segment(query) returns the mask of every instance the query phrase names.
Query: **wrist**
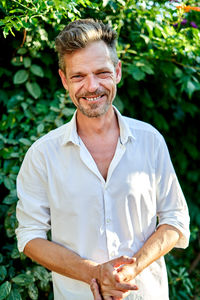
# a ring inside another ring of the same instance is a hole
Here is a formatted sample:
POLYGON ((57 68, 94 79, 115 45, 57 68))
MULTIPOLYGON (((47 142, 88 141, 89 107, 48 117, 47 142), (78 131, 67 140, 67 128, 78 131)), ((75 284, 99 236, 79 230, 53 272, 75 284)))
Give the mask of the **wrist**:
POLYGON ((99 276, 99 264, 96 263, 92 261, 87 261, 87 266, 85 270, 83 272, 84 276, 85 274, 83 281, 87 283, 88 284, 90 284, 92 279, 94 278, 98 280, 99 276))

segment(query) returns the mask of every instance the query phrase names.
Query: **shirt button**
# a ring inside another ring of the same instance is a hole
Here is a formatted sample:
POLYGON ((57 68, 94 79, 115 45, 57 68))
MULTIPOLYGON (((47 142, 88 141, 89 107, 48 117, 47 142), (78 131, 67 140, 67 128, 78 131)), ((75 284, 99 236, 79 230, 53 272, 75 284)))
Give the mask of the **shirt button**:
POLYGON ((111 221, 111 219, 109 218, 108 219, 107 217, 106 222, 108 225, 111 221))
POLYGON ((114 257, 115 256, 115 252, 113 250, 110 255, 112 256, 110 257, 114 257))

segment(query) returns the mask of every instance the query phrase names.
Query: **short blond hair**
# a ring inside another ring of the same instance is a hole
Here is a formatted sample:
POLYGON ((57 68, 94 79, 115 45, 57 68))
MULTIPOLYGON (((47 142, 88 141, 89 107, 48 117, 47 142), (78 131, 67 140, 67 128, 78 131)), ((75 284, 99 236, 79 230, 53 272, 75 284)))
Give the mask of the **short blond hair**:
POLYGON ((56 38, 55 42, 56 48, 57 53, 58 51, 59 66, 61 70, 65 73, 65 68, 64 55, 71 53, 76 50, 86 47, 89 43, 96 41, 104 41, 110 51, 111 59, 115 67, 117 65, 118 59, 116 49, 116 44, 117 34, 109 25, 105 24, 101 21, 96 21, 93 19, 81 19, 70 23, 62 30, 56 38))

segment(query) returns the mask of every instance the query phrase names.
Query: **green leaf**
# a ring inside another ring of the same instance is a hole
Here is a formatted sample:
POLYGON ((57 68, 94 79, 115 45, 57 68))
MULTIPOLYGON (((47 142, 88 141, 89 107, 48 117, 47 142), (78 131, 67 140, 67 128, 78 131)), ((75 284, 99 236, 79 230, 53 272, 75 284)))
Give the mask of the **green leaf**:
POLYGON ((18 290, 17 289, 13 289, 13 291, 12 289, 7 299, 5 300, 22 300, 21 296, 18 290))
POLYGON ((141 67, 142 71, 143 71, 148 74, 151 75, 155 74, 154 73, 152 66, 148 64, 145 64, 145 65, 141 67))
POLYGON ((28 91, 33 98, 37 99, 39 98, 41 94, 41 90, 39 85, 35 82, 32 83, 28 82, 26 83, 26 87, 28 91))
POLYGON ((28 72, 25 70, 20 70, 16 72, 13 79, 14 84, 21 84, 25 82, 28 78, 28 72))
POLYGON ((14 180, 8 177, 5 177, 4 179, 4 183, 5 187, 9 190, 11 190, 15 188, 15 185, 14 180))
POLYGON ((62 112, 64 115, 68 117, 69 116, 73 115, 75 110, 74 108, 67 108, 67 107, 63 109, 62 112))
POLYGON ((43 132, 44 130, 44 124, 42 123, 38 125, 37 128, 37 133, 39 134, 43 132))
POLYGON ((1 282, 5 280, 7 273, 6 267, 4 266, 0 266, 0 280, 1 282))
POLYGON ((193 93, 196 89, 196 88, 195 84, 191 81, 189 80, 187 83, 186 90, 189 96, 189 98, 191 98, 193 93))
POLYGON ((18 54, 23 55, 27 53, 27 49, 25 48, 19 48, 17 52, 18 54))
POLYGON ((33 64, 30 69, 31 72, 35 75, 40 77, 44 77, 44 73, 42 68, 40 66, 33 64))
POLYGON ((137 67, 133 65, 130 65, 128 69, 128 71, 136 81, 139 81, 144 79, 145 77, 145 73, 137 67))
POLYGON ((0 300, 2 300, 6 298, 9 294, 11 290, 11 283, 7 281, 3 283, 0 287, 0 300))
POLYGON ((14 248, 11 254, 11 258, 13 259, 17 259, 20 258, 20 254, 18 250, 19 249, 14 248))
POLYGON ((23 60, 24 66, 25 68, 29 68, 31 65, 31 59, 29 57, 25 57, 23 60))
POLYGON ((30 146, 31 144, 30 140, 29 140, 25 138, 21 138, 20 137, 19 142, 27 146, 30 146))
POLYGON ((155 23, 153 21, 147 20, 146 20, 145 24, 146 22, 146 27, 148 31, 150 37, 154 36, 153 35, 153 29, 155 25, 155 23))
POLYGON ((33 283, 34 279, 35 278, 31 275, 27 274, 20 274, 18 275, 13 278, 12 279, 13 282, 21 286, 25 286, 30 284, 33 283))
POLYGON ((45 281, 47 282, 49 281, 51 277, 51 273, 47 271, 44 267, 40 266, 36 266, 34 269, 33 273, 36 278, 41 281, 45 281))
POLYGON ((38 289, 36 285, 32 284, 31 283, 28 287, 28 293, 30 298, 34 300, 37 300, 38 298, 38 289))

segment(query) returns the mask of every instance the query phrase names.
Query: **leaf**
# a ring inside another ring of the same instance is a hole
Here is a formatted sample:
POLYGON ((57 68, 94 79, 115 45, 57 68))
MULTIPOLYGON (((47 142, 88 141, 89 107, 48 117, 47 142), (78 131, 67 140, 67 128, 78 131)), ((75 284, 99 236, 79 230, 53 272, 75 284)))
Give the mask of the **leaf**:
POLYGON ((12 289, 7 299, 5 300, 22 300, 21 296, 18 290, 17 289, 13 289, 13 291, 12 289))
POLYGON ((34 279, 32 275, 26 274, 20 274, 18 275, 13 278, 12 279, 13 282, 21 286, 25 286, 30 284, 33 283, 34 279))
POLYGON ((35 82, 32 83, 28 82, 26 83, 26 87, 28 91, 31 95, 33 98, 37 99, 39 98, 41 94, 41 90, 39 85, 35 82))
POLYGON ((139 81, 144 79, 145 77, 145 73, 137 67, 133 65, 131 65, 130 67, 129 65, 128 71, 136 81, 139 81))
POLYGON ((5 177, 4 182, 5 187, 9 190, 11 190, 15 188, 15 185, 14 180, 8 177, 5 177))
POLYGON ((144 39, 144 40, 147 45, 150 41, 150 38, 147 36, 143 34, 140 34, 140 37, 144 39))
POLYGON ((29 68, 31 65, 31 59, 29 57, 25 57, 23 60, 24 66, 25 68, 29 68))
POLYGON ((39 134, 43 132, 44 130, 44 123, 43 125, 42 123, 38 125, 37 128, 37 133, 39 134))
POLYGON ((11 283, 8 281, 4 282, 0 287, 0 300, 2 300, 6 298, 9 294, 11 290, 11 283))
POLYGON ((40 266, 36 266, 34 269, 33 275, 34 273, 34 275, 38 280, 48 282, 50 280, 51 274, 51 273, 47 271, 44 267, 40 266))
POLYGON ((62 112, 64 115, 68 117, 69 116, 73 115, 75 110, 74 108, 67 108, 67 107, 63 109, 62 112))
POLYGON ((27 53, 27 49, 25 48, 19 48, 17 52, 18 54, 23 55, 27 53))
POLYGON ((189 96, 189 98, 191 98, 193 93, 196 89, 196 88, 195 84, 191 81, 189 80, 187 83, 187 85, 186 90, 189 96))
POLYGON ((25 70, 20 70, 16 72, 13 79, 14 84, 21 84, 25 82, 28 78, 28 72, 25 70))
POLYGON ((155 25, 155 23, 153 21, 147 20, 146 20, 145 24, 146 22, 146 27, 148 31, 150 37, 154 36, 153 35, 153 29, 155 25))
POLYGON ((40 66, 33 64, 30 69, 31 72, 35 75, 40 77, 44 77, 44 73, 42 68, 40 66))
POLYGON ((34 300, 37 300, 38 298, 38 289, 36 285, 32 284, 31 283, 28 287, 28 293, 30 298, 34 300))
POLYGON ((145 64, 145 65, 141 67, 142 71, 143 71, 148 74, 151 75, 155 74, 154 73, 152 66, 148 64, 145 64))
POLYGON ((20 137, 19 142, 27 146, 30 146, 31 144, 30 140, 29 140, 25 138, 21 138, 20 137))
POLYGON ((4 281, 6 277, 7 273, 6 267, 4 266, 0 266, 0 281, 4 281))

